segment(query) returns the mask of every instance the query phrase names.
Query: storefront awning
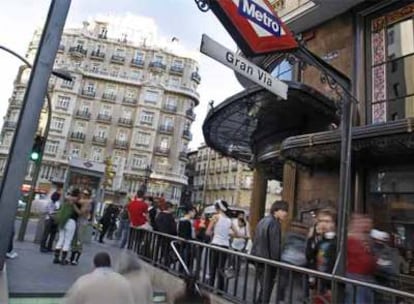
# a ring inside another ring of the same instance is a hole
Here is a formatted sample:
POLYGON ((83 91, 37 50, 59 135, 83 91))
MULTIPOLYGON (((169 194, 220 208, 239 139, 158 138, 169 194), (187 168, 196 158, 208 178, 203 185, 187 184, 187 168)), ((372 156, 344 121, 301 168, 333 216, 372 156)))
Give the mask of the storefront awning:
MULTIPOLYGON (((412 158, 414 151, 414 118, 407 118, 401 120, 393 121, 381 124, 376 124, 354 127, 352 131, 352 150, 355 161, 367 163, 379 162, 383 163, 389 160, 396 161, 401 160, 403 163, 405 158, 412 158)), ((306 166, 319 165, 337 165, 340 159, 341 139, 340 130, 339 130, 290 137, 283 142, 280 148, 280 152, 283 158, 295 161, 306 166)))

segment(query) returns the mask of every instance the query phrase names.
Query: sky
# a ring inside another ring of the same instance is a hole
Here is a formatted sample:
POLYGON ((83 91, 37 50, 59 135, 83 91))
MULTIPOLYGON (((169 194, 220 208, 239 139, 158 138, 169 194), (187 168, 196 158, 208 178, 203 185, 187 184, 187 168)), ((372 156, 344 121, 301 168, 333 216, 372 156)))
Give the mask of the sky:
MULTIPOLYGON (((184 48, 195 53, 200 66, 200 73, 202 80, 198 90, 200 94, 200 104, 195 110, 197 117, 192 127, 193 139, 190 145, 190 149, 194 150, 204 141, 202 133, 202 125, 209 106, 209 101, 214 100, 215 106, 230 96, 240 91, 242 88, 236 79, 233 70, 198 52, 203 32, 230 49, 237 50, 234 42, 211 11, 204 13, 199 10, 194 0, 72 0, 70 11, 66 23, 66 27, 81 27, 84 20, 92 20, 97 16, 142 16, 150 18, 151 23, 155 25, 158 37, 168 41, 174 37, 179 39, 180 48, 184 48)), ((7 47, 24 56, 35 29, 44 24, 51 0, 18 0, 16 1, 5 1, 0 6, 0 45, 7 47)), ((14 79, 21 62, 4 51, 0 50, 0 116, 3 120, 7 110, 8 100, 12 93, 14 79)))

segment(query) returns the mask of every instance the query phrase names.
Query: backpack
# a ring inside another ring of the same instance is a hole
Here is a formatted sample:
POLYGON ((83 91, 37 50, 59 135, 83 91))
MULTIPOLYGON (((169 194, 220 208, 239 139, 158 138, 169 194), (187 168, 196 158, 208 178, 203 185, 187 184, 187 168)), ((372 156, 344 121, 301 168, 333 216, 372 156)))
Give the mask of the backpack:
POLYGON ((290 232, 286 236, 284 246, 281 255, 281 261, 287 263, 298 266, 307 266, 306 249, 306 236, 296 233, 290 232))

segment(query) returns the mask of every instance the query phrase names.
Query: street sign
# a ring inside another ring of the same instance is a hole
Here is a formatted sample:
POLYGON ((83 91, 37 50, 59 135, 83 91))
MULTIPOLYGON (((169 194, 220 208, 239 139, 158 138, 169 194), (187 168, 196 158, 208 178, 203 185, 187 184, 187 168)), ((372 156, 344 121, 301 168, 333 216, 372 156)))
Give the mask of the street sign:
POLYGON ((287 99, 288 85, 285 83, 275 78, 270 74, 244 58, 236 54, 204 34, 203 33, 200 49, 202 53, 212 58, 229 67, 240 74, 285 100, 287 99))
POLYGON ((278 17, 268 0, 217 0, 215 1, 210 1, 210 6, 213 12, 236 42, 244 54, 248 56, 261 55, 273 52, 292 50, 298 47, 298 43, 289 29, 278 17))

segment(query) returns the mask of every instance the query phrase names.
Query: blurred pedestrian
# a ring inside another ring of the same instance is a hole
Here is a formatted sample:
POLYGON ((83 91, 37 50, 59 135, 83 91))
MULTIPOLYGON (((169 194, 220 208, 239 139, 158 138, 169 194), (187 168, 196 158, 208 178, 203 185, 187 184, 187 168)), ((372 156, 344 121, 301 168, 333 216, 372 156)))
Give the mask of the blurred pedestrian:
POLYGON ((119 260, 117 270, 121 275, 127 279, 130 284, 130 287, 132 291, 135 304, 151 304, 153 299, 153 290, 151 280, 149 275, 140 262, 137 256, 132 253, 127 251, 123 251, 119 257, 119 260))
MULTIPOLYGON (((372 228, 372 220, 368 215, 360 214, 353 214, 350 221, 348 229, 347 248, 347 266, 346 264, 347 277, 357 280, 371 283, 375 283, 374 276, 376 269, 376 259, 372 247, 372 243, 369 234, 372 228)), ((346 303, 365 304, 369 304, 374 303, 374 296, 372 290, 366 287, 360 286, 356 286, 355 291, 356 295, 354 295, 354 290, 351 285, 346 285, 346 303)))
POLYGON ((64 304, 99 304, 106 303, 110 304, 114 303, 131 304, 135 304, 132 289, 129 281, 121 275, 112 270, 111 265, 111 260, 109 254, 105 252, 100 252, 95 255, 93 262, 94 262, 95 270, 88 274, 84 275, 77 279, 67 293, 64 300, 64 304))
POLYGON ((121 249, 125 248, 126 245, 128 240, 130 227, 130 223, 128 211, 127 206, 124 206, 121 211, 120 214, 119 219, 120 217, 120 223, 119 232, 121 241, 120 246, 121 249))
POLYGON ((100 243, 104 243, 104 238, 111 226, 115 225, 116 221, 117 213, 117 208, 114 204, 110 203, 106 208, 102 217, 100 220, 100 224, 102 225, 102 229, 100 233, 99 240, 100 243))
POLYGON ((72 190, 70 194, 64 201, 57 215, 57 219, 59 230, 59 236, 58 241, 55 247, 55 252, 54 256, 53 263, 65 265, 69 263, 66 259, 69 250, 74 236, 77 224, 78 219, 81 212, 80 193, 78 188, 72 190))
MULTIPOLYGON (((281 234, 281 222, 287 218, 288 212, 288 203, 284 201, 275 201, 270 208, 270 214, 259 221, 256 227, 253 243, 252 251, 252 255, 268 259, 275 261, 279 261, 281 256, 282 243, 281 234)), ((256 299, 257 303, 269 303, 273 288, 275 279, 277 272, 277 268, 263 265, 258 265, 256 270, 259 283, 260 282, 261 286, 258 298, 256 299)), ((284 289, 280 281, 278 292, 278 301, 284 301, 284 289)))
MULTIPOLYGON (((228 249, 230 244, 230 236, 234 234, 233 225, 231 220, 228 215, 228 204, 226 201, 219 199, 214 204, 216 212, 211 219, 207 229, 206 234, 212 237, 211 244, 217 247, 228 249)), ((211 248, 210 255, 210 285, 214 287, 216 281, 217 283, 217 288, 224 291, 224 285, 225 267, 227 259, 227 253, 222 252, 211 248)))
POLYGON ((136 196, 128 203, 127 208, 129 215, 129 216, 131 227, 138 228, 144 228, 146 225, 148 221, 148 205, 144 200, 144 193, 142 190, 138 190, 136 196))
POLYGON ((203 212, 194 222, 194 226, 196 235, 196 239, 201 242, 207 242, 207 244, 210 240, 210 235, 209 237, 206 233, 207 228, 209 224, 209 221, 205 214, 203 212))
POLYGON ((55 217, 57 213, 59 206, 59 201, 61 194, 60 195, 61 190, 59 187, 51 196, 50 200, 46 207, 45 218, 45 224, 43 233, 42 238, 40 244, 40 252, 51 252, 56 235, 58 231, 58 225, 55 217))
MULTIPOLYGON (((245 218, 244 213, 240 212, 235 220, 233 220, 233 227, 235 234, 231 241, 231 248, 236 251, 246 253, 247 244, 250 239, 250 228, 248 223, 245 218)), ((232 260, 230 264, 230 271, 230 275, 232 276, 234 270, 237 274, 239 272, 240 264, 240 260, 239 256, 234 255, 232 260)))
MULTIPOLYGON (((173 206, 174 206, 171 202, 167 201, 165 204, 165 209, 160 212, 157 216, 155 220, 157 231, 162 233, 177 236, 177 225, 173 213, 173 206)), ((161 256, 165 266, 170 267, 172 263, 176 262, 176 258, 170 247, 171 239, 165 236, 160 236, 161 256)))
POLYGON ((81 197, 79 201, 81 206, 81 212, 78 219, 75 234, 72 243, 70 262, 71 265, 78 265, 80 257, 82 253, 83 249, 83 245, 88 236, 88 228, 90 225, 89 219, 93 216, 91 215, 92 211, 92 206, 91 191, 85 188, 81 193, 81 197))
MULTIPOLYGON (((179 219, 178 224, 178 236, 187 240, 195 240, 195 231, 193 223, 193 220, 196 213, 194 207, 190 206, 185 206, 184 211, 185 213, 183 217, 179 219)), ((194 257, 194 253, 190 244, 186 242, 180 242, 180 253, 186 265, 191 272, 192 269, 192 261, 194 257)), ((182 267, 179 268, 183 271, 182 267)))

